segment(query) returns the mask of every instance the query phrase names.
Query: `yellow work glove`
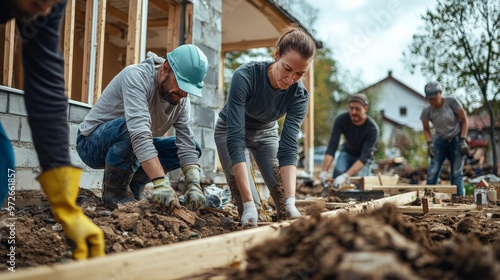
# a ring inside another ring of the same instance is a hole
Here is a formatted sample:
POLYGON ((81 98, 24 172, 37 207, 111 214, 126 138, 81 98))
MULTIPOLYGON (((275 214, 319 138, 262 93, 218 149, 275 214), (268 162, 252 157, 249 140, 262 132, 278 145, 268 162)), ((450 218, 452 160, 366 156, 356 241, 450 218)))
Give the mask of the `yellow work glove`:
POLYGON ((67 238, 73 247, 73 258, 78 260, 105 255, 104 248, 104 232, 90 220, 76 204, 76 200, 79 192, 79 183, 82 171, 78 168, 69 166, 54 168, 42 173, 37 179, 38 179, 51 205, 54 218, 63 225, 64 231, 67 238))
POLYGON ((187 208, 193 211, 196 211, 204 207, 206 200, 200 185, 200 171, 199 166, 195 165, 188 165, 181 168, 185 176, 185 180, 187 189, 185 193, 185 204, 187 208))
POLYGON ((166 177, 158 178, 153 180, 154 189, 152 193, 153 199, 154 202, 162 206, 166 211, 172 212, 178 204, 177 196, 175 192, 170 185, 169 179, 166 177))

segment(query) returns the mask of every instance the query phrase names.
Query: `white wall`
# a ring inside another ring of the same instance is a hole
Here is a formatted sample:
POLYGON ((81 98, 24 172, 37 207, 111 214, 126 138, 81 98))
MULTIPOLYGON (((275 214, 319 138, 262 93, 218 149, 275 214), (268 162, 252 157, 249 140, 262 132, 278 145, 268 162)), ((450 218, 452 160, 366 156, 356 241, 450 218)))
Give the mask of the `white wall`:
POLYGON ((379 92, 378 99, 376 106, 377 111, 383 110, 386 117, 399 123, 406 125, 416 131, 422 131, 422 125, 420 119, 420 115, 426 103, 425 99, 419 97, 402 87, 397 83, 389 79, 387 82, 381 84, 377 91, 379 92), (407 116, 401 116, 400 114, 400 107, 407 107, 407 116))

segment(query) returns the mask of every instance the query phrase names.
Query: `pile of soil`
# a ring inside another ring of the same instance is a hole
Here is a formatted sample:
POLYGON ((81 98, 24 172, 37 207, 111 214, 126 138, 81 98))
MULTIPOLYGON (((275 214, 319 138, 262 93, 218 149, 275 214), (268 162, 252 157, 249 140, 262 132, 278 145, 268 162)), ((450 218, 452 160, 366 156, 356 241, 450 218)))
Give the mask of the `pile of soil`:
POLYGON ((403 216, 397 213, 395 205, 387 204, 381 208, 368 213, 352 216, 344 215, 334 218, 323 218, 317 212, 308 219, 302 218, 291 225, 276 239, 254 247, 247 251, 247 267, 242 270, 230 270, 225 273, 226 278, 235 279, 500 279, 500 225, 470 216, 426 215, 403 216))
MULTIPOLYGON (((197 215, 206 221, 205 226, 200 230, 195 228, 174 214, 166 213, 160 206, 145 200, 118 206, 120 207, 113 210, 106 208, 99 197, 89 190, 81 189, 77 202, 87 216, 91 218, 105 233, 105 254, 112 254, 189 240, 196 239, 237 231, 242 229, 235 221, 238 213, 233 211, 227 218, 222 214, 201 210, 197 215)), ((67 262, 71 259, 71 251, 63 232, 62 226, 54 220, 48 201, 40 192, 18 192, 15 201, 26 200, 36 200, 36 202, 16 210, 15 215, 15 253, 16 269, 67 262)), ((6 261, 10 246, 8 239, 11 229, 8 223, 12 221, 8 211, 4 209, 0 213, 0 271, 5 271, 9 266, 6 261)), ((182 208, 187 212, 193 214, 189 210, 182 208)))

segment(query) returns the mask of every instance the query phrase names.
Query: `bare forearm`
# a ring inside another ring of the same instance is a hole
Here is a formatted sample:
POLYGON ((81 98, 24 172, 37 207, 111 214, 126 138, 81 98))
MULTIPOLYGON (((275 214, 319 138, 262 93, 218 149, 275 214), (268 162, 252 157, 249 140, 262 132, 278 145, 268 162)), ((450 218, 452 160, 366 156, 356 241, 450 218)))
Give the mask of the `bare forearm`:
POLYGON ((334 157, 333 156, 329 154, 325 154, 325 156, 322 165, 322 171, 328 171, 334 159, 334 157))
POLYGON ((352 176, 357 173, 364 167, 364 163, 359 160, 357 160, 346 172, 349 177, 352 176))
POLYGON ((160 177, 164 177, 165 173, 161 164, 158 157, 154 157, 141 163, 141 165, 146 173, 150 179, 154 179, 160 177))
POLYGON ((233 166, 233 171, 236 181, 239 190, 242 197, 243 202, 253 201, 253 199, 250 188, 246 163, 245 162, 241 162, 234 165, 233 166))
POLYGON ((289 166, 284 166, 280 168, 280 172, 282 180, 284 190, 285 198, 292 196, 295 196, 296 182, 296 166, 294 165, 287 165, 289 166))

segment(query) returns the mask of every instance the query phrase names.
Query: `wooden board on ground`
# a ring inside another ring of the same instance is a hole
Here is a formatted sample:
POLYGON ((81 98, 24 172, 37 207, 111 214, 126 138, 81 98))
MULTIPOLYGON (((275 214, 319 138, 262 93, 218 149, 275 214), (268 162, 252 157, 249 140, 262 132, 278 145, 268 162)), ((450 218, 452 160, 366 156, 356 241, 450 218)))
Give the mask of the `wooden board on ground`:
MULTIPOLYGON (((240 263, 244 261, 246 250, 257 244, 278 236, 281 229, 290 225, 294 220, 261 227, 195 240, 144 249, 131 252, 125 252, 88 260, 41 267, 24 271, 20 269, 14 273, 5 272, 0 274, 0 279, 6 280, 11 279, 28 279, 43 280, 72 279, 140 279, 146 277, 152 279, 163 279, 167 274, 169 279, 177 279, 199 274, 214 268, 223 267, 240 263)), ((393 203, 397 205, 403 205, 414 201, 417 197, 416 191, 364 203, 333 211, 322 213, 322 216, 333 217, 343 214, 355 214, 381 207, 384 203, 393 203)))
POLYGON ((359 185, 360 189, 363 190, 371 190, 371 186, 376 186, 381 185, 380 181, 381 183, 382 181, 382 185, 397 185, 399 180, 399 175, 396 174, 391 176, 387 175, 373 176, 360 176, 350 177, 349 180, 353 183, 359 185))
MULTIPOLYGON (((456 215, 461 214, 465 212, 469 212, 476 209, 476 205, 456 204, 453 206, 429 205, 428 210, 429 208, 429 214, 451 214, 456 215)), ((406 214, 417 213, 423 213, 423 206, 398 206, 397 212, 406 214)))
POLYGON ((392 195, 393 194, 397 194, 412 191, 428 191, 437 193, 441 193, 456 194, 457 190, 456 185, 385 185, 381 186, 377 185, 375 186, 371 186, 372 190, 380 190, 392 195))
POLYGON ((367 201, 379 199, 386 197, 384 191, 380 190, 373 190, 371 191, 346 191, 342 192, 342 191, 335 194, 337 196, 341 199, 343 200, 354 199, 357 201, 367 201))

